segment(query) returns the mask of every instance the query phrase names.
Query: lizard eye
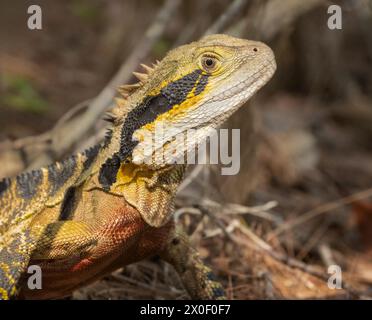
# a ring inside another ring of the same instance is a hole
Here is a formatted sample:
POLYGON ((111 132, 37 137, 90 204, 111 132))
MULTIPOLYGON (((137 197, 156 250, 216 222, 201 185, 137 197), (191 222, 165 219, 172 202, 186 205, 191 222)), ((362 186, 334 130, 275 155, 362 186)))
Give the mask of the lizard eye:
POLYGON ((209 56, 209 55, 207 56, 203 56, 201 59, 201 65, 204 71, 208 72, 208 73, 212 72, 216 70, 218 66, 218 62, 219 62, 217 58, 213 56, 209 56))

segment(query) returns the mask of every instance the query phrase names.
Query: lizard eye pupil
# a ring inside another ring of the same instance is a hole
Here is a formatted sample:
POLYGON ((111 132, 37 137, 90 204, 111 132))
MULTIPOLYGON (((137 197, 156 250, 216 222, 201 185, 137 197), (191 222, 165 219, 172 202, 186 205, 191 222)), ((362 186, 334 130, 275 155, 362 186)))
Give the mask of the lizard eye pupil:
POLYGON ((210 72, 215 70, 217 63, 217 59, 213 57, 207 56, 206 56, 202 58, 202 66, 205 71, 210 72))
POLYGON ((208 67, 210 67, 214 64, 213 60, 209 58, 210 59, 206 59, 206 62, 205 62, 208 67))

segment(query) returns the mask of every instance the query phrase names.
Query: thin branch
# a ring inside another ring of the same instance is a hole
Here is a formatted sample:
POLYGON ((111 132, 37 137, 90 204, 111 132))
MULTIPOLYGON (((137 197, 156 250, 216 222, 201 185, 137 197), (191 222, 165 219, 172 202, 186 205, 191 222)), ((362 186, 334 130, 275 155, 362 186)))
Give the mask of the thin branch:
POLYGON ((219 210, 219 214, 226 215, 248 214, 253 216, 273 222, 277 223, 282 222, 280 218, 275 216, 268 212, 267 211, 271 210, 279 204, 275 201, 270 201, 262 205, 251 207, 233 203, 227 203, 223 205, 210 199, 204 199, 201 201, 201 205, 213 207, 215 210, 216 208, 219 210))
POLYGON ((277 237, 285 232, 294 228, 326 213, 331 212, 339 208, 357 201, 367 198, 372 197, 372 188, 367 189, 343 198, 330 202, 321 205, 311 210, 306 212, 298 217, 285 223, 280 226, 275 230, 268 235, 268 241, 275 237, 277 237))
MULTIPOLYGON (((329 280, 329 276, 326 272, 322 271, 320 267, 309 265, 295 258, 293 258, 284 253, 282 253, 274 249, 271 245, 255 234, 255 233, 245 226, 243 226, 239 220, 235 219, 230 222, 229 226, 225 227, 222 222, 218 224, 224 234, 228 233, 228 238, 241 245, 248 246, 253 249, 257 250, 258 248, 262 250, 268 254, 272 258, 283 263, 292 268, 295 268, 327 282, 329 280), (255 246, 233 234, 234 229, 238 229, 246 236, 255 244, 255 246)), ((360 292, 351 287, 351 286, 343 281, 342 288, 349 294, 353 297, 359 299, 363 297, 363 293, 360 292)))
POLYGON ((102 114, 111 104, 116 93, 116 89, 120 84, 128 82, 131 78, 132 72, 138 66, 140 62, 144 60, 151 50, 153 46, 163 34, 166 26, 169 21, 174 15, 182 0, 166 0, 162 8, 158 13, 153 23, 151 24, 130 55, 122 65, 119 70, 111 80, 95 99, 94 99, 85 113, 81 117, 78 122, 79 125, 75 126, 73 130, 67 130, 64 135, 63 140, 58 142, 58 150, 54 150, 57 154, 61 155, 72 146, 75 142, 80 140, 93 126, 100 118, 102 114))
POLYGON ((187 186, 191 184, 196 177, 198 177, 201 172, 204 168, 204 166, 202 165, 197 165, 191 172, 183 181, 179 187, 178 189, 178 193, 184 190, 187 186))
POLYGON ((232 3, 222 15, 209 27, 205 33, 205 35, 213 34, 218 33, 225 29, 230 23, 245 7, 248 3, 248 1, 246 0, 234 0, 232 3))
POLYGON ((327 267, 331 265, 335 265, 336 264, 334 260, 331 248, 327 245, 327 244, 323 243, 318 246, 318 251, 321 258, 325 266, 327 267))

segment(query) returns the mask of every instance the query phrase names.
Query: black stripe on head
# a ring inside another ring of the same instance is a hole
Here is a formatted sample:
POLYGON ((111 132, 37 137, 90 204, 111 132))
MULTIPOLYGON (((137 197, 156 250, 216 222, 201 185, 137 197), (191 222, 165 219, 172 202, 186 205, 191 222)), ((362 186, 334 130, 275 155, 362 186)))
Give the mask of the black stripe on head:
POLYGON ((16 177, 16 185, 17 193, 24 199, 31 199, 36 193, 39 185, 41 184, 43 175, 41 171, 42 170, 36 170, 31 172, 25 173, 23 173, 16 177))
POLYGON ((132 140, 132 136, 135 131, 145 125, 154 121, 158 115, 166 112, 172 108, 169 102, 162 94, 155 96, 147 98, 144 103, 140 104, 130 112, 128 114, 123 125, 121 135, 120 152, 119 150, 120 159, 123 161, 130 155, 133 149, 134 149, 138 142, 132 140))
POLYGON ((197 70, 193 72, 173 82, 172 82, 162 89, 158 95, 145 98, 143 102, 128 113, 123 125, 121 135, 121 144, 119 154, 121 161, 125 161, 139 142, 131 140, 134 132, 143 126, 154 121, 158 116, 167 112, 173 108, 173 106, 180 104, 185 101, 188 94, 192 91, 200 77, 201 71, 197 70))
POLYGON ((116 178, 121 162, 126 160, 138 143, 137 141, 133 141, 132 138, 134 132, 145 125, 154 121, 158 116, 167 112, 173 108, 173 106, 180 104, 185 101, 188 94, 202 81, 202 83, 199 87, 199 94, 205 86, 207 80, 201 74, 201 70, 197 70, 169 84, 161 90, 158 95, 146 97, 143 102, 130 111, 125 119, 122 127, 120 148, 119 153, 114 154, 112 158, 107 159, 100 169, 99 180, 104 190, 108 191, 111 185, 116 182, 116 178))
POLYGON ((209 75, 202 75, 199 80, 196 86, 195 93, 194 91, 195 96, 196 96, 203 92, 208 82, 209 75))
POLYGON ((160 94, 167 98, 168 102, 172 107, 175 105, 180 104, 186 100, 187 95, 191 92, 199 78, 202 70, 197 70, 171 83, 162 89, 160 94))
POLYGON ((5 178, 0 181, 0 196, 2 196, 2 194, 6 192, 6 191, 10 186, 11 182, 10 178, 5 178))
POLYGON ((54 195, 67 181, 74 173, 74 172, 76 168, 76 156, 71 156, 62 162, 59 168, 58 168, 56 164, 51 164, 53 165, 48 166, 48 180, 50 185, 49 192, 50 195, 54 195))

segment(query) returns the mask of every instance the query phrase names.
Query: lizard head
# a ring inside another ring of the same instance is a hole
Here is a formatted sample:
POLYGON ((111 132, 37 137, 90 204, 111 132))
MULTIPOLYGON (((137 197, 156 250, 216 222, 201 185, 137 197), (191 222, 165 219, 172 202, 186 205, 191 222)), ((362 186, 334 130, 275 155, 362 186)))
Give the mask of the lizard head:
POLYGON ((141 81, 134 92, 129 93, 135 86, 125 86, 126 103, 130 108, 122 122, 120 155, 122 160, 129 158, 136 164, 145 164, 156 167, 173 163, 185 157, 186 153, 202 142, 235 111, 241 106, 271 78, 275 71, 276 65, 273 52, 268 46, 260 42, 246 40, 219 34, 207 36, 198 41, 177 48, 169 52, 163 60, 155 65, 154 69, 147 68, 148 75, 136 74, 141 81), (193 128, 191 136, 186 134, 193 128))

